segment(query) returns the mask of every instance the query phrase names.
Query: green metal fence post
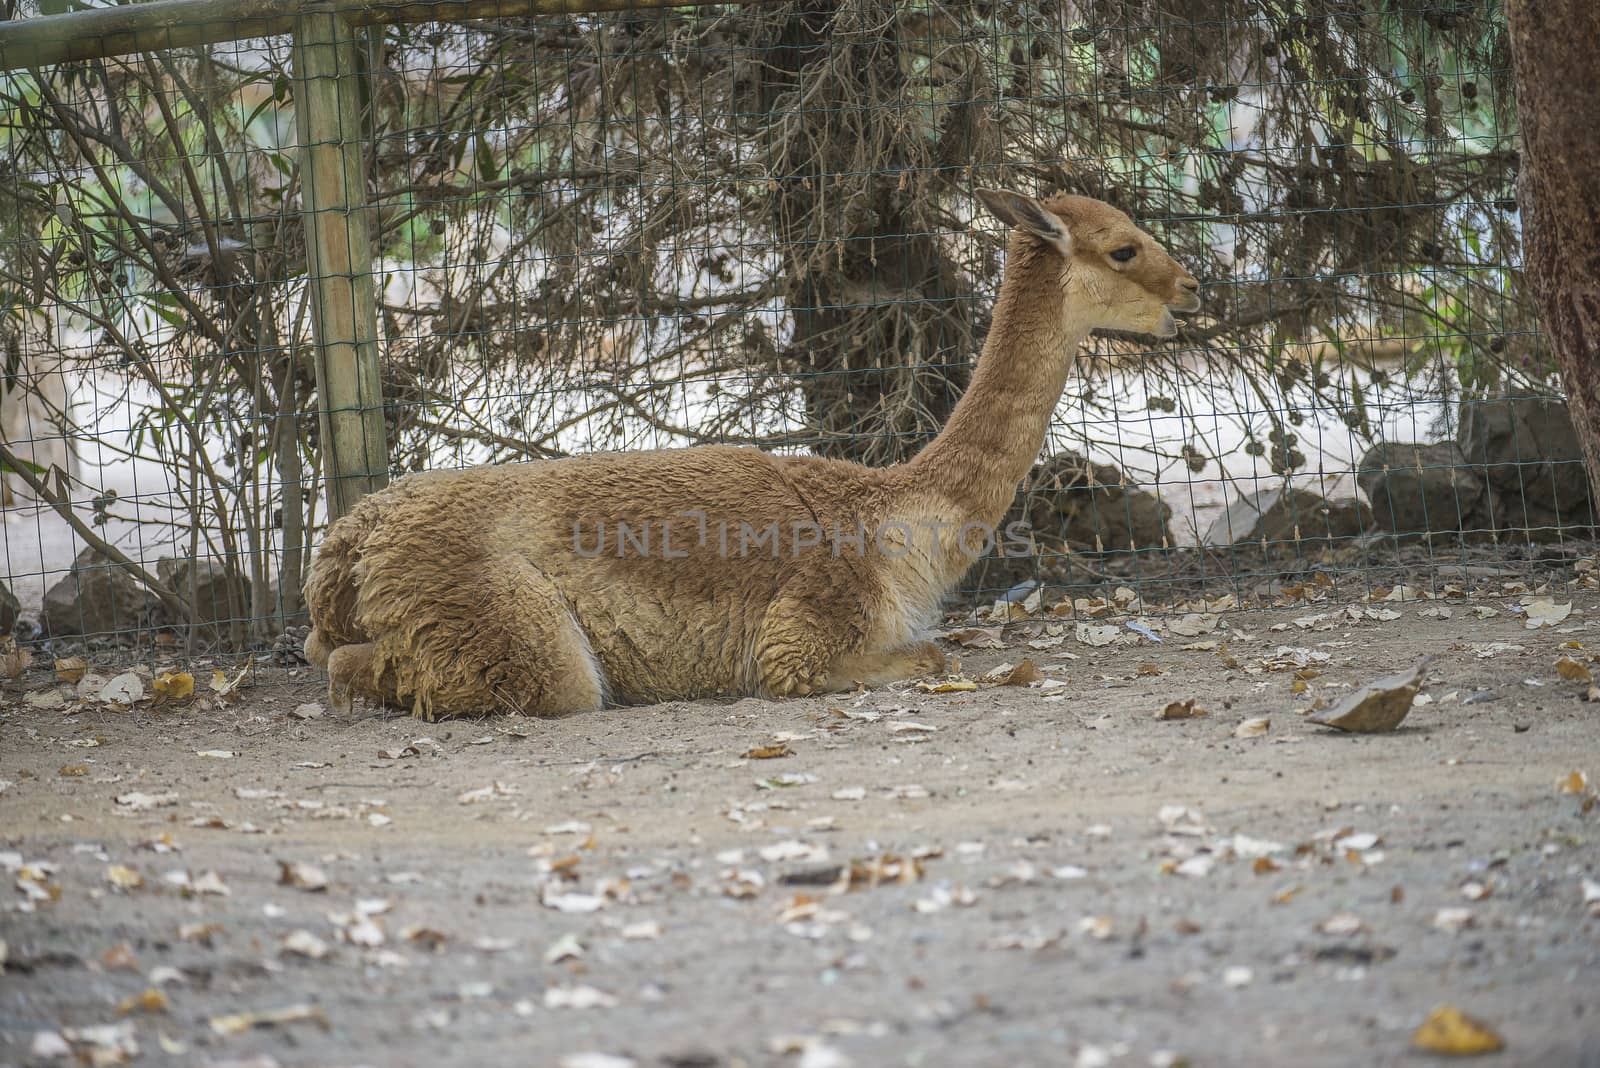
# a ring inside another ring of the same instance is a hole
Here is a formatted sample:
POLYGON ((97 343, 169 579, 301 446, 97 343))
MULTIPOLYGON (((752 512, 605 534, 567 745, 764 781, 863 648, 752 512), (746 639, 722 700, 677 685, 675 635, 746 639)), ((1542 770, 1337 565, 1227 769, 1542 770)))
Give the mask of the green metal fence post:
POLYGON ((297 16, 294 36, 295 110, 301 148, 300 181, 316 356, 315 365, 321 412, 321 442, 330 518, 345 515, 360 497, 387 484, 387 455, 377 345, 377 328, 365 171, 362 159, 360 78, 354 30, 328 2, 309 5, 297 16))

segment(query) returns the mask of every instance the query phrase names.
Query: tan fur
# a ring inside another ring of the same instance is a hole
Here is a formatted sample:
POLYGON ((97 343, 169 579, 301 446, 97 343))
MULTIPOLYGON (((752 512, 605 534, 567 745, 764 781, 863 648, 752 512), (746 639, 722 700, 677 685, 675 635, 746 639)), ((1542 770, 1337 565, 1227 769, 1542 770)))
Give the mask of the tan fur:
POLYGON ((1121 212, 1084 197, 1057 197, 1045 202, 980 190, 989 209, 1016 226, 993 325, 973 379, 944 432, 911 462, 885 469, 722 446, 585 457, 413 475, 367 498, 329 530, 305 589, 314 624, 307 655, 328 668, 335 700, 358 694, 405 706, 424 716, 511 711, 556 716, 603 706, 715 695, 794 695, 880 683, 937 669, 943 658, 926 638, 945 596, 974 559, 955 544, 961 523, 997 524, 1038 452, 1078 344, 1095 327, 1172 334, 1171 308, 1195 310, 1197 283, 1121 212), (636 539, 615 545, 618 522, 650 533, 647 553, 636 539), (741 538, 741 520, 755 533, 778 526, 779 546, 741 538), (1138 254, 1124 265, 1108 254, 1131 245, 1138 254), (861 551, 850 538, 863 527, 869 536, 861 551), (594 554, 600 527, 607 534, 603 553, 594 554))

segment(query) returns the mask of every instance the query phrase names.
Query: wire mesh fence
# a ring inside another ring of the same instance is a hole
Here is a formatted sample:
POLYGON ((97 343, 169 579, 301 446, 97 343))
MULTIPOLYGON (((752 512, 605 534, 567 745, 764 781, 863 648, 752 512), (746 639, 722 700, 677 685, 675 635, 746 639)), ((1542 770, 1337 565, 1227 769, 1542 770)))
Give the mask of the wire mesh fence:
POLYGON ((1503 20, 1490 0, 1157 0, 952 4, 921 0, 810 0, 414 23, 355 29, 351 65, 330 76, 341 109, 314 127, 290 36, 201 44, 12 70, 1 76, 0 300, 4 305, 5 608, 0 623, 26 637, 154 642, 158 647, 292 648, 307 559, 328 519, 324 478, 330 413, 318 306, 361 301, 318 286, 371 274, 383 441, 390 472, 721 442, 885 464, 905 460, 934 437, 970 379, 1003 269, 1004 232, 970 195, 975 186, 1093 195, 1129 212, 1203 283, 1204 308, 1169 342, 1129 334, 1093 337, 1070 378, 1039 461, 1007 519, 1027 527, 1029 553, 980 560, 962 591, 968 608, 1035 589, 1091 615, 1134 596, 1145 611, 1414 592, 1468 592, 1586 552, 1594 521, 1586 475, 1520 275, 1516 125, 1503 20), (357 208, 368 238, 338 263, 308 245, 309 149, 358 147, 357 208))

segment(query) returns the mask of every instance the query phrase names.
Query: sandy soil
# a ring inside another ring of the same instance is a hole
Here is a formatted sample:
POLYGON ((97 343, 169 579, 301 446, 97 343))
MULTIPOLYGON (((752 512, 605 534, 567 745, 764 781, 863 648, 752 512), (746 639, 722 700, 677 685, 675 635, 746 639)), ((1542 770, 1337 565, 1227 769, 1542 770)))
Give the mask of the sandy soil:
MULTIPOLYGON (((1377 1065, 1428 1063, 1411 1034, 1436 1006, 1452 1004, 1490 1024, 1507 1043, 1493 1064, 1600 1065, 1600 919, 1584 901, 1584 879, 1600 880, 1600 812, 1557 784, 1576 769, 1600 777, 1600 712, 1554 663, 1599 648, 1600 596, 1583 592, 1562 624, 1530 631, 1510 609, 1520 596, 1372 605, 1225 613, 1217 631, 1094 647, 1038 624, 1008 627, 1005 648, 962 652, 968 676, 1030 655, 1059 685, 926 693, 905 686, 837 699, 677 703, 546 722, 508 719, 428 724, 364 709, 299 720, 293 710, 322 698, 315 672, 264 668, 232 698, 43 710, 21 702, 52 682, 42 663, 7 688, 0 739, 0 865, 7 867, 0 923, 0 1064, 73 1063, 50 1050, 151 1064, 664 1066, 1377 1065), (1425 703, 1392 735, 1342 736, 1306 723, 1302 709, 1432 652, 1425 703), (1211 710, 1204 719, 1157 721, 1157 710, 1184 697, 1211 710), (301 1018, 247 1028, 231 1014, 283 1011, 301 1018), (1236 738, 1238 725, 1268 716, 1265 735, 1236 738), (777 744, 793 755, 756 760, 745 753, 777 744)), ((204 695, 212 666, 189 663, 204 695)))

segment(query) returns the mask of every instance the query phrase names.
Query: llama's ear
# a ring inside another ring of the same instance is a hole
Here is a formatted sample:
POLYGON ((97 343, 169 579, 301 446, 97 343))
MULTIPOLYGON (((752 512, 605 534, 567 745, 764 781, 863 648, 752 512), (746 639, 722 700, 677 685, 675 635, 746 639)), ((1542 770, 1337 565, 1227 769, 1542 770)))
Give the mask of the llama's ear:
POLYGON ((1011 192, 979 188, 973 191, 978 199, 998 218, 1010 225, 1025 230, 1056 248, 1065 256, 1071 256, 1073 248, 1072 237, 1064 222, 1038 200, 1011 192))

